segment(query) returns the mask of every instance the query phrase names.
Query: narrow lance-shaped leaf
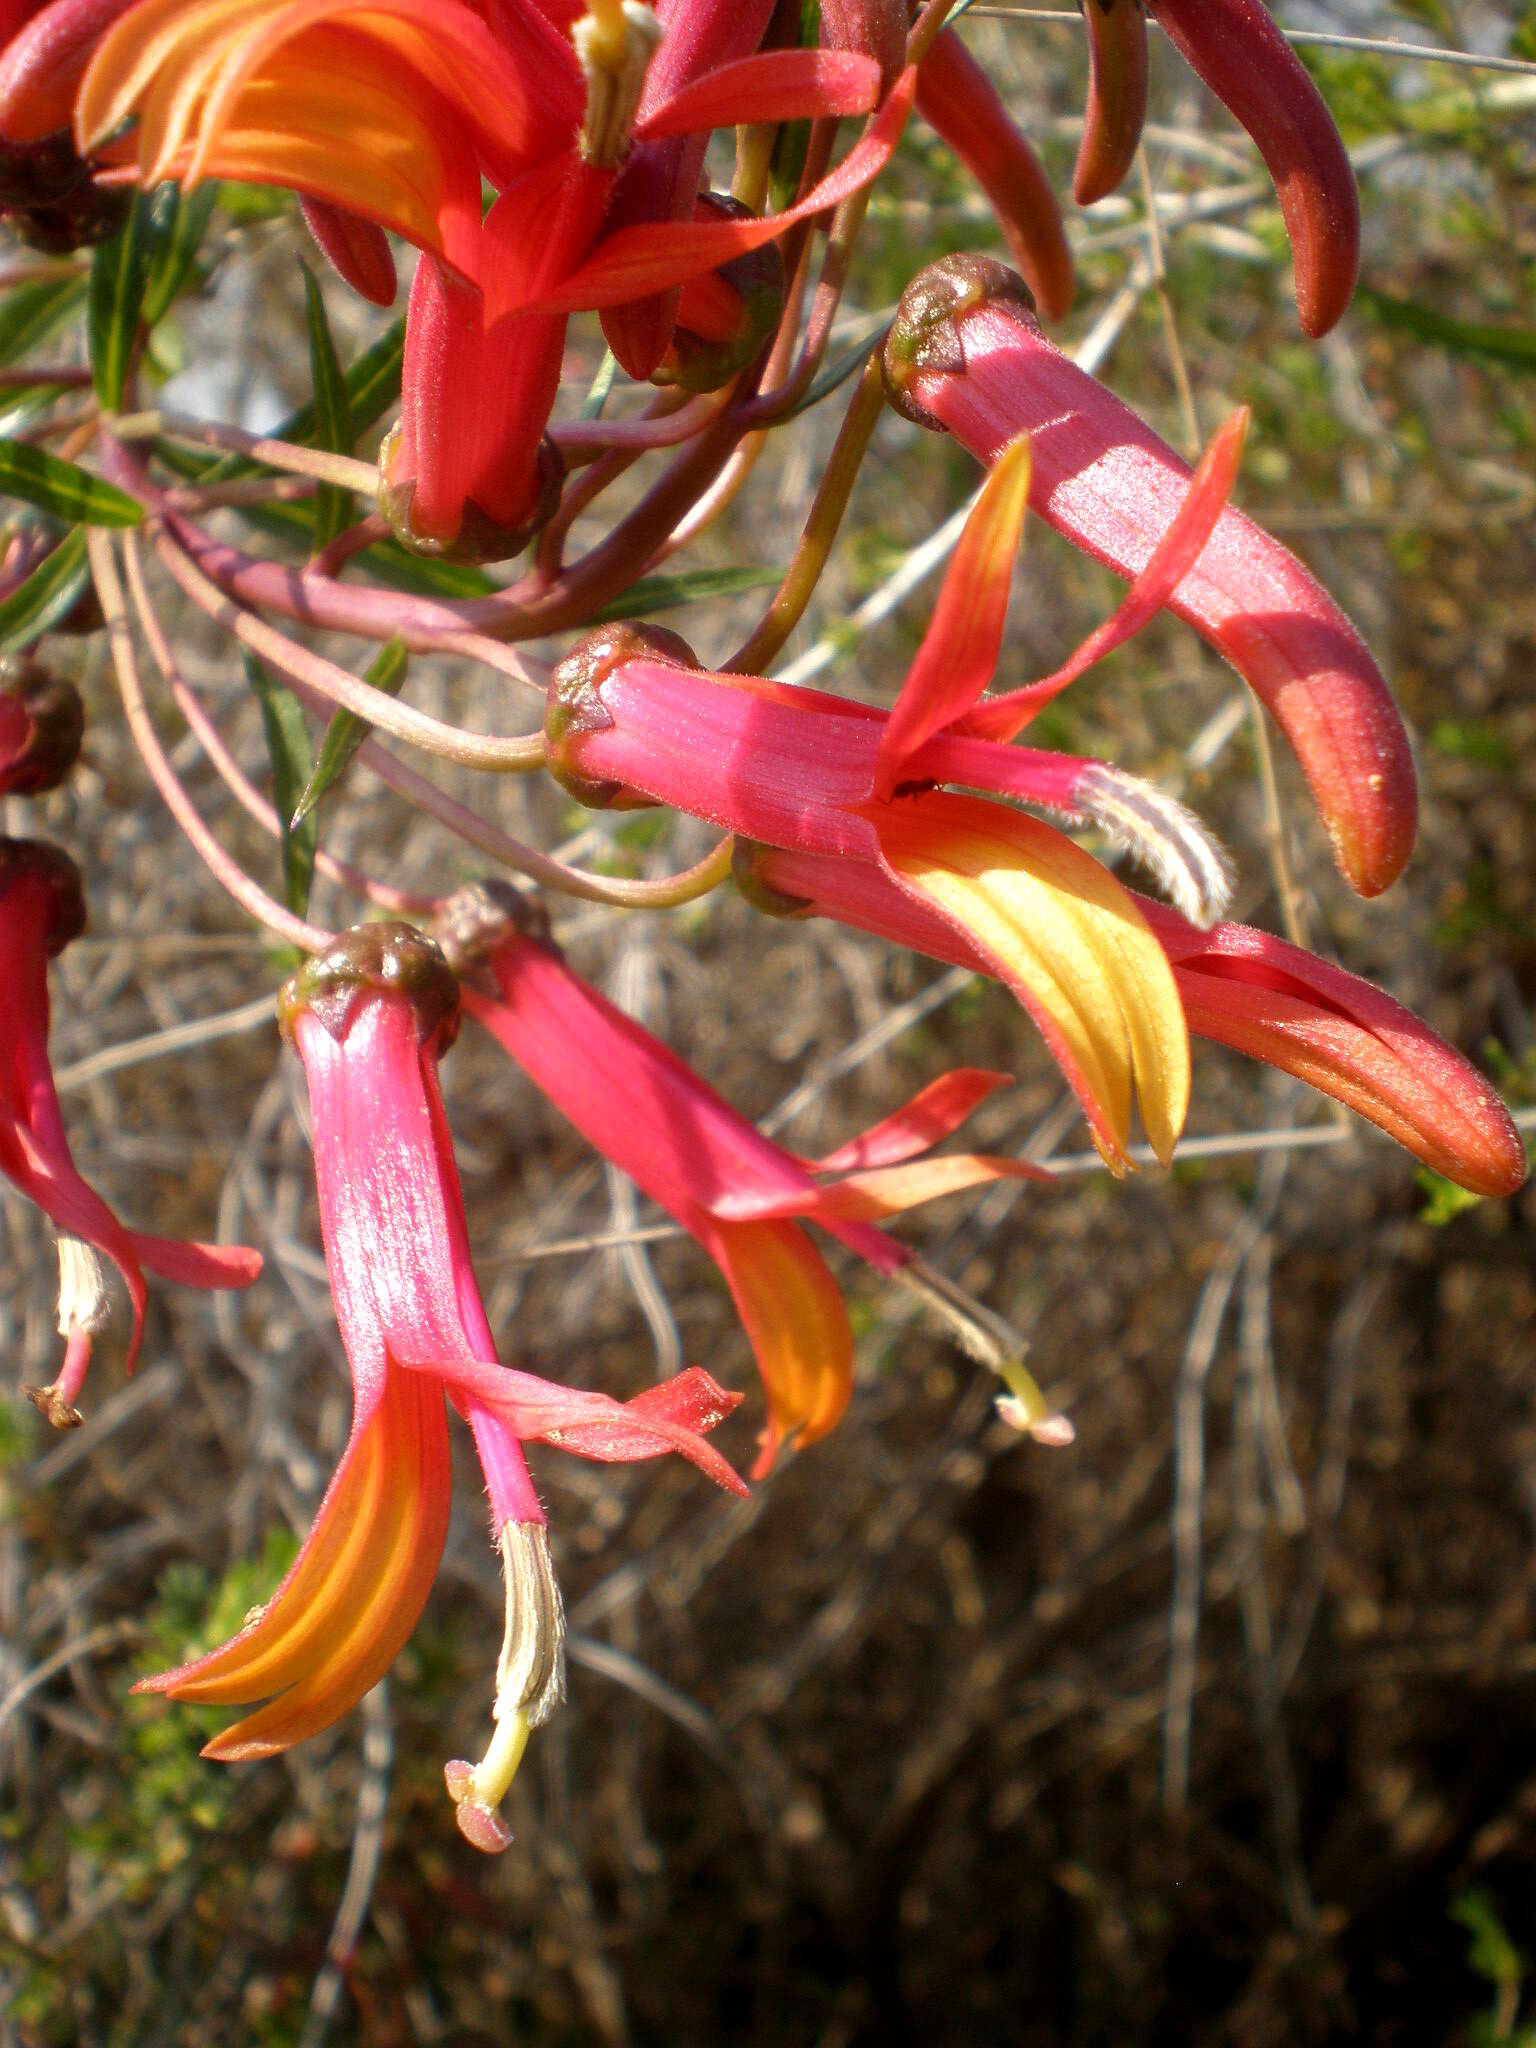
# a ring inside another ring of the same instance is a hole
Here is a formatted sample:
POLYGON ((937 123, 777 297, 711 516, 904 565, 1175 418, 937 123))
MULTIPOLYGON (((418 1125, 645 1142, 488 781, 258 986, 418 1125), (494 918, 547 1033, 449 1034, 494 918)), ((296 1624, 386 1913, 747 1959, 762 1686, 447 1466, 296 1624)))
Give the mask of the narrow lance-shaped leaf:
MULTIPOLYGON (((369 722, 346 709, 338 709, 329 722, 312 772, 289 821, 289 831, 298 831, 328 791, 334 785, 365 738, 373 731, 369 722)), ((399 693, 407 675, 408 655, 404 642, 397 636, 383 646, 363 677, 367 683, 393 697, 399 693)))
POLYGON ((90 272, 87 325, 90 358, 96 394, 104 408, 112 413, 122 408, 138 333, 156 208, 163 210, 166 203, 158 192, 139 195, 120 231, 95 251, 90 272))
POLYGON ((1489 359, 1515 370, 1536 371, 1536 330, 1495 324, 1466 322, 1421 305, 1362 287, 1358 295, 1366 307, 1387 326, 1448 349, 1451 353, 1489 359))
POLYGON ((220 186, 211 180, 188 195, 173 187, 179 200, 167 229, 151 257, 141 314, 146 328, 153 329, 169 311, 191 271, 220 195, 220 186))
POLYGON ((85 532, 78 528, 67 536, 0 605, 0 652, 10 653, 26 649, 70 612, 89 580, 85 532))
POLYGON ((592 615, 591 624, 606 624, 778 584, 783 573, 778 569, 741 565, 687 572, 673 576, 657 576, 640 579, 612 603, 592 615))
POLYGON ((317 842, 317 824, 312 816, 295 826, 289 823, 312 775, 312 765, 307 727, 298 700, 288 688, 272 678, 248 652, 242 652, 246 677, 260 704, 273 773, 275 805, 279 816, 286 902, 300 918, 307 910, 317 842))
MULTIPOLYGON (((351 456, 354 440, 346 384, 331 334, 319 285, 308 265, 302 265, 318 446, 336 454, 351 456)), ((353 494, 336 484, 321 483, 315 493, 314 548, 320 552, 352 523, 353 494)))
MULTIPOLYGON (((354 435, 360 434, 398 401, 400 395, 405 322, 398 319, 348 367, 345 378, 349 415, 354 435)), ((243 456, 228 455, 206 465, 189 461, 180 466, 205 485, 257 472, 261 466, 243 456)), ((307 403, 288 415, 273 429, 270 438, 312 445, 318 421, 313 403, 307 403)))
POLYGON ((54 278, 35 284, 20 286, 0 298, 0 365, 9 364, 40 344, 53 330, 72 317, 84 299, 87 287, 84 275, 77 274, 54 278))
POLYGON ((79 466, 28 444, 0 440, 0 497, 13 496, 31 503, 72 525, 78 522, 107 526, 130 526, 141 522, 143 508, 125 492, 79 466))

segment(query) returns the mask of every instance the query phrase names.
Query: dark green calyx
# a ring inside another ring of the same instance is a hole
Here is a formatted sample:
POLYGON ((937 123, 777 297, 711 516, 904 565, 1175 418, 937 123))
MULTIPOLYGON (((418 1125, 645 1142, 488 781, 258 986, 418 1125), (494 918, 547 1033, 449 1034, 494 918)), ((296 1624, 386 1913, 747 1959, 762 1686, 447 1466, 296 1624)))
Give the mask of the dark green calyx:
MULTIPOLYGON (((729 333, 702 334, 686 325, 687 296, 666 356, 650 381, 700 395, 720 389, 753 362, 779 323, 784 308, 787 286, 782 256, 777 244, 769 243, 720 265, 714 275, 736 301, 736 317, 729 333)), ((751 219, 756 217, 740 202, 723 194, 702 195, 696 206, 695 219, 751 219)))
POLYGON ((398 426, 387 435, 379 452, 378 512, 402 546, 420 556, 474 566, 507 562, 520 554, 551 517, 558 504, 565 476, 564 458, 548 435, 541 438, 537 453, 537 485, 533 507, 526 519, 511 527, 499 523, 472 499, 466 502, 458 532, 451 539, 441 540, 416 532, 411 516, 416 480, 395 481, 391 474, 401 438, 398 426))
POLYGON ((798 897, 776 888, 765 878, 764 867, 775 849, 737 835, 732 847, 732 878, 739 892, 752 907, 762 913, 779 918, 798 919, 816 915, 815 904, 809 899, 798 897))
POLYGON ((47 842, 25 839, 0 838, 0 904, 15 889, 29 883, 47 890, 49 898, 49 921, 46 934, 47 955, 56 956, 86 925, 86 912, 81 875, 74 862, 63 850, 47 842))
POLYGON ((670 629, 621 621, 588 632, 552 671, 547 698, 545 726, 546 769, 577 802, 592 809, 653 808, 653 800, 620 782, 592 778, 583 773, 574 755, 582 736, 609 729, 613 722, 601 698, 602 685, 617 667, 634 660, 654 661, 693 670, 700 666, 688 643, 670 629))
POLYGON ((71 133, 65 129, 27 144, 0 139, 0 206, 9 227, 33 248, 60 255, 105 240, 121 226, 134 201, 129 188, 98 185, 93 178, 93 164, 77 155, 71 133))
POLYGON ((72 683, 25 656, 0 657, 0 691, 24 716, 24 732, 19 742, 0 751, 0 794, 36 795, 58 786, 78 758, 84 732, 84 712, 80 696, 72 683))
POLYGON ((550 920, 542 899, 530 890, 500 878, 488 878, 459 889, 444 901, 433 923, 433 934, 455 974, 466 975, 510 940, 520 939, 552 947, 550 920))
POLYGON ((318 953, 284 983, 277 998, 280 1027, 291 1040, 298 1016, 311 1014, 337 1042, 344 1039, 357 1003, 369 994, 403 997, 414 1008, 420 1044, 433 1040, 435 1053, 447 1051, 457 1033, 459 1018, 459 982, 436 942, 417 928, 399 921, 364 924, 341 934, 322 952, 318 953))
POLYGON ((926 428, 942 432, 942 426, 912 394, 911 384, 918 374, 960 374, 966 362, 960 319, 977 308, 1001 301, 1022 309, 1033 321, 1036 303, 1023 280, 998 259, 959 252, 939 259, 920 272, 904 291, 882 356, 887 401, 904 417, 926 428))

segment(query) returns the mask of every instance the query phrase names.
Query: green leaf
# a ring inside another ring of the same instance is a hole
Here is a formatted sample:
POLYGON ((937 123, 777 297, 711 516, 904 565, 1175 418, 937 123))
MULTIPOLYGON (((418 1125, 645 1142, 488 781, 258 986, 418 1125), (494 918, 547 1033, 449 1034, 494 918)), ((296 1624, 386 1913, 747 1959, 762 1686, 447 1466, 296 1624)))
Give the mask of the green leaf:
POLYGON ((0 440, 0 496, 14 496, 36 505, 72 525, 78 522, 108 526, 132 526, 142 521, 142 506, 120 489, 80 467, 33 446, 10 440, 0 440))
POLYGON ((8 386, 0 395, 0 437, 17 435, 39 418, 71 387, 45 379, 34 383, 8 386))
POLYGON ((168 204, 174 202, 175 187, 162 187, 151 193, 139 194, 121 230, 95 250, 90 271, 87 326, 90 360, 98 399, 107 411, 119 411, 123 403, 139 325, 151 248, 168 204), (165 190, 171 193, 170 203, 160 197, 165 190))
MULTIPOLYGON (((302 262, 318 447, 330 452, 350 456, 354 442, 346 385, 328 323, 320 287, 310 267, 302 262)), ((320 552, 353 522, 353 494, 336 484, 321 483, 315 492, 314 548, 320 552)))
MULTIPOLYGON (((291 816, 290 827, 296 829, 312 814, 322 797, 332 787, 372 728, 368 721, 345 709, 337 710, 327 725, 314 770, 291 816)), ((406 678, 409 657, 404 642, 396 636, 382 647, 364 676, 364 681, 393 697, 398 694, 406 678)))
POLYGON ((247 680, 260 702, 273 775, 275 803, 281 827, 281 848, 287 906, 300 918, 306 913, 313 875, 317 837, 317 821, 311 816, 296 826, 290 822, 312 775, 312 759, 304 713, 292 691, 269 675, 248 651, 241 650, 247 680))
POLYGON ((10 595, 0 602, 0 652, 13 653, 27 648, 69 613, 89 581, 85 533, 79 528, 69 534, 10 595))
POLYGON ((791 418, 817 404, 863 367, 873 352, 884 344, 892 323, 888 316, 880 315, 872 332, 850 346, 822 368, 799 400, 783 417, 791 418))
POLYGON ((0 298, 0 365, 8 364, 37 347, 54 329, 75 314, 86 295, 87 285, 85 275, 75 274, 17 287, 0 298))
POLYGON ((615 601, 592 615, 593 624, 608 623, 779 584, 783 572, 767 567, 735 566, 695 571, 673 576, 657 576, 641 579, 615 601))
POLYGON ((1357 297, 1388 327, 1441 346, 1453 353, 1489 358, 1511 368, 1536 373, 1536 330, 1460 321, 1426 307, 1389 296, 1367 287, 1360 287, 1357 297))
POLYGON ((221 192, 217 181, 207 181, 189 195, 172 186, 178 202, 171 220, 153 253, 144 292, 142 312, 145 325, 152 330, 165 316, 182 288, 194 264, 221 192))

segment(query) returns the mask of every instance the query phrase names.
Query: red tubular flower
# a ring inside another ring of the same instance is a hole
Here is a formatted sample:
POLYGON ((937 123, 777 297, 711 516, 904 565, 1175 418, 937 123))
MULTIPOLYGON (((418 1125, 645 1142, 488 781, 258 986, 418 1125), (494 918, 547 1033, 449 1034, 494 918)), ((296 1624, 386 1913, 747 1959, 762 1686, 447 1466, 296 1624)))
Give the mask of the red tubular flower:
POLYGON ((1074 196, 1080 206, 1087 206, 1115 191, 1129 169, 1141 137, 1147 102, 1148 76, 1147 31, 1143 0, 1084 0, 1083 12, 1089 40, 1090 74, 1083 135, 1074 170, 1074 196))
POLYGON ((133 1306, 127 1364, 130 1371, 139 1350, 147 1298, 144 1269, 179 1284, 210 1288, 247 1286, 261 1272, 261 1256, 251 1249, 169 1240, 128 1231, 77 1171, 70 1152, 47 1052, 49 1013, 46 965, 84 927, 85 911, 78 872, 63 852, 42 842, 0 838, 0 980, 7 992, 0 1034, 0 1171, 49 1216, 60 1232, 60 1333, 66 1340, 66 1359, 57 1380, 46 1389, 27 1389, 29 1397, 60 1428, 81 1421, 75 1405, 88 1368, 93 1338, 104 1324, 108 1305, 96 1253, 104 1254, 121 1272, 133 1306))
MULTIPOLYGON (((989 742, 947 730, 916 745, 895 763, 881 748, 887 721, 869 706, 748 676, 701 673, 676 636, 630 630, 594 634, 555 670, 546 725, 548 763, 578 798, 602 803, 628 791, 684 809, 751 839, 871 865, 978 943, 1037 1023, 1082 1102, 1096 1141, 1112 1164, 1124 1163, 1134 1086, 1154 1150, 1166 1158, 1182 1125, 1188 1086, 1187 1039, 1167 963, 1125 891, 1099 864, 1053 827, 1002 805, 934 791, 940 781, 1021 798, 1076 816, 1090 815, 1167 855, 1201 901, 1225 891, 1225 868, 1190 814, 1103 764, 989 742)), ((964 609, 942 602, 907 689, 945 666, 932 649, 949 643, 964 609)), ((945 590, 957 590, 989 546, 962 550, 945 590)), ((996 512, 996 492, 973 514, 973 532, 996 512)))
MULTIPOLYGON (((1373 1122, 1435 1170, 1479 1195, 1512 1194, 1527 1177, 1526 1155, 1517 1129, 1495 1091, 1463 1058, 1409 1011, 1370 984, 1274 936, 1242 925, 1222 924, 1203 932, 1163 904, 1142 898, 1138 906, 1166 952, 1190 1030, 1295 1075, 1373 1122)), ((948 963, 995 975, 983 951, 872 868, 810 854, 740 844, 736 873, 750 901, 783 915, 827 915, 948 963)))
POLYGON ((764 1137, 670 1050, 574 974, 555 950, 528 930, 527 902, 507 886, 481 884, 450 899, 438 924, 445 948, 463 972, 481 971, 495 995, 467 982, 463 1002, 590 1142, 701 1242, 724 1274, 754 1349, 768 1399, 768 1419, 752 1478, 765 1476, 789 1436, 803 1449, 830 1433, 846 1410, 852 1385, 852 1336, 841 1292, 797 1219, 813 1221, 885 1275, 898 1275, 913 1255, 872 1226, 874 1220, 999 1177, 1040 1177, 1022 1163, 971 1154, 916 1157, 953 1131, 1006 1076, 966 1070, 948 1074, 875 1129, 823 1161, 802 1161, 764 1137))
POLYGON ((940 30, 919 66, 916 104, 920 113, 973 174, 991 202, 1010 248, 1044 318, 1058 320, 1070 310, 1075 290, 1072 260, 1054 193, 1031 146, 1015 125, 994 85, 954 30, 940 30))
MULTIPOLYGON (((718 63, 731 38, 698 41, 685 14, 648 73, 659 30, 648 7, 595 0, 589 13, 506 0, 484 9, 449 0, 424 13, 419 0, 260 0, 236 10, 217 0, 139 0, 96 47, 74 108, 78 145, 134 160, 142 183, 216 176, 286 185, 309 201, 312 226, 343 274, 370 298, 387 298, 393 276, 381 230, 397 232, 424 250, 408 312, 400 429, 383 450, 381 508, 404 540, 424 551, 495 560, 517 552, 548 512, 561 470, 544 432, 558 385, 566 313, 670 291, 771 239, 872 177, 895 146, 904 104, 792 213, 764 222, 653 220, 600 235, 627 145, 694 151, 695 173, 709 129, 747 118, 867 111, 879 95, 878 65, 860 56, 801 50, 718 63), (499 194, 482 222, 482 179, 499 194), (137 135, 116 140, 134 115, 137 135)), ((35 65, 18 67, 0 97, 0 133, 26 128, 45 89, 35 65)))
POLYGON ((1357 189, 1348 156, 1324 99, 1262 0, 1150 0, 1154 15, 1186 60, 1253 138, 1274 181, 1293 250, 1298 310, 1304 329, 1315 337, 1326 333, 1343 314, 1352 296, 1359 263, 1360 221, 1357 189))
POLYGON ((415 1626, 441 1555, 451 1500, 444 1388, 472 1425, 507 1571, 508 1637, 498 1669, 497 1734, 484 1765, 450 1765, 450 1785, 465 1833, 481 1847, 505 1846, 495 1807, 514 1773, 529 1731, 557 1705, 563 1680, 560 1607, 539 1506, 520 1445, 539 1439, 596 1459, 647 1457, 675 1449, 735 1491, 741 1483, 701 1436, 736 1404, 700 1372, 685 1373, 629 1403, 562 1387, 499 1366, 470 1262, 462 1201, 437 1079, 437 1062, 457 1031, 458 988, 437 947, 408 927, 378 923, 347 934, 284 985, 279 1012, 305 1066, 312 1114, 322 1237, 355 1397, 351 1436, 296 1562, 259 1616, 222 1646, 140 1687, 212 1704, 269 1701, 212 1741, 203 1754, 228 1761, 267 1757, 331 1725, 384 1673, 415 1626))
POLYGON ((84 714, 79 694, 69 681, 29 658, 13 657, 0 662, 0 794, 32 795, 51 789, 62 781, 76 761, 83 738, 84 714))
MULTIPOLYGON (((655 13, 661 32, 658 51, 647 72, 637 114, 642 121, 682 86, 723 64, 746 58, 757 49, 773 11, 773 0, 656 0, 655 13)), ((640 141, 632 148, 617 178, 609 224, 613 230, 642 223, 693 220, 708 137, 700 133, 640 141)), ((679 288, 675 287, 606 309, 602 321, 605 339, 624 372, 642 382, 651 378, 665 357, 678 319, 679 288)))
MULTIPOLYGON (((1045 340, 1016 277, 986 258, 954 257, 931 265, 909 286, 886 352, 887 379, 897 408, 922 424, 950 432, 984 462, 993 463, 1016 436, 1029 434, 1033 450, 1030 503, 1059 533, 1123 577, 1144 571, 1187 498, 1190 470, 1132 411, 1045 340)), ((1347 880, 1363 895, 1376 895, 1398 876, 1411 850, 1416 824, 1416 788, 1407 737, 1392 695, 1355 628, 1295 557, 1240 512, 1224 510, 1197 562, 1168 597, 1168 608, 1192 625, 1238 670, 1271 712, 1298 755, 1347 880)))

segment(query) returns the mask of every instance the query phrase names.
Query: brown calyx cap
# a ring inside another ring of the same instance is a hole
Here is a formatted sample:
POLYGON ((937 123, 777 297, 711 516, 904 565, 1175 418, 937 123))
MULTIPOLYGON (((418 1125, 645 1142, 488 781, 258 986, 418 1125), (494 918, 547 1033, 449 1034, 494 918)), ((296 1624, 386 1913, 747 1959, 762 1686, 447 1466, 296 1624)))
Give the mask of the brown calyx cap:
POLYGON ((511 527, 498 523, 472 499, 466 502, 458 533, 447 541, 418 533, 412 525, 411 512, 416 479, 397 481, 390 475, 401 438, 398 425, 385 436, 379 454, 378 512, 402 546, 420 556, 471 565, 495 564, 516 558, 548 521, 559 503, 566 472, 563 455, 547 433, 540 439, 536 459, 538 481, 533 506, 526 519, 511 527))
POLYGON ((44 885, 50 893, 50 915, 46 943, 48 956, 57 956, 85 927, 86 912, 81 875, 75 863, 64 851, 48 842, 25 839, 0 838, 0 902, 14 888, 28 881, 44 885))
POLYGON ((519 937, 547 947, 552 945, 550 918, 541 896, 502 878, 486 878, 455 891, 443 902, 433 923, 433 934, 454 972, 464 977, 510 937, 519 937))
POLYGON ((601 699, 602 684, 614 670, 629 660, 648 660, 693 670, 700 666, 689 644, 670 629, 632 622, 618 622, 588 632, 551 671, 545 721, 546 769, 577 802, 594 809, 653 808, 653 800, 619 782, 594 780, 584 775, 571 757, 571 744, 585 734, 605 730, 613 723, 601 699))
POLYGON ((781 918, 805 918, 815 914, 815 906, 809 899, 798 897, 776 888, 765 878, 764 867, 774 849, 737 835, 732 843, 732 879, 739 892, 752 907, 765 914, 781 918))
POLYGON ((1036 302, 1021 277, 995 258, 959 252, 939 259, 919 272, 903 293, 882 357, 888 402, 904 417, 926 428, 942 432, 941 424, 910 394, 911 382, 918 373, 963 373, 966 363, 963 336, 958 323, 965 313, 1000 300, 1017 307, 1034 323, 1036 302))
POLYGON ((394 920, 359 925, 339 935, 325 950, 313 956, 282 985, 277 998, 279 1025, 291 1040, 298 1016, 311 1013, 338 1042, 345 1036, 356 1002, 368 992, 404 996, 415 1012, 420 1044, 434 1039, 437 1054, 446 1051, 458 1033, 459 991, 457 980, 437 942, 416 927, 394 920))
POLYGON ((58 786, 78 758, 84 732, 84 709, 74 684, 26 656, 0 657, 0 692, 25 714, 25 735, 20 745, 0 754, 0 794, 37 794, 58 786))
POLYGON ((0 138, 0 206, 10 227, 32 247, 58 255, 105 240, 122 225, 135 199, 131 189, 98 184, 93 177, 93 163, 77 154, 72 133, 65 129, 28 143, 0 138))

